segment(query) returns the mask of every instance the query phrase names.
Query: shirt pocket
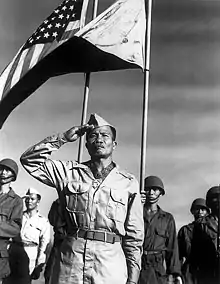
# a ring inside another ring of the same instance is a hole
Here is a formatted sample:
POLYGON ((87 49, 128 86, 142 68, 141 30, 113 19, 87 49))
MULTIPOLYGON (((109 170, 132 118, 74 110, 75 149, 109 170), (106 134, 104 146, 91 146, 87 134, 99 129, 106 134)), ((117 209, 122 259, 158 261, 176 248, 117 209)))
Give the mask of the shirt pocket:
POLYGON ((33 224, 29 224, 29 225, 25 230, 24 234, 23 234, 26 240, 27 239, 29 241, 33 242, 37 244, 39 244, 39 240, 41 232, 41 228, 38 226, 34 226, 33 224))
POLYGON ((76 227, 81 228, 85 228, 87 225, 86 219, 86 214, 88 207, 88 198, 90 186, 89 184, 84 184, 80 181, 75 181, 68 184, 68 190, 66 193, 66 204, 67 204, 66 208, 70 217, 73 226, 76 227))
POLYGON ((107 217, 115 221, 120 222, 125 222, 127 209, 126 211, 126 205, 127 203, 125 194, 116 189, 111 188, 110 191, 109 201, 107 207, 107 217))
POLYGON ((168 237, 166 231, 166 230, 159 228, 155 228, 156 243, 159 245, 166 245, 166 242, 168 237))
POLYGON ((7 221, 9 219, 10 213, 10 209, 8 208, 0 208, 0 221, 7 221))
POLYGON ((88 194, 90 187, 90 185, 86 184, 84 184, 80 181, 76 181, 69 183, 67 186, 68 191, 66 193, 67 206, 67 210, 71 212, 80 213, 85 212, 86 209, 88 205, 88 194))

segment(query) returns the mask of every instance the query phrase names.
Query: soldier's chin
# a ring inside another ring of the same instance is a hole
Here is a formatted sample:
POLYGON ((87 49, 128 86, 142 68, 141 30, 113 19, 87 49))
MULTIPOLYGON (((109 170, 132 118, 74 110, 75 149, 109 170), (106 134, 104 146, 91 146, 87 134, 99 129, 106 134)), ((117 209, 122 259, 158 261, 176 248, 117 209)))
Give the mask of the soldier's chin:
POLYGON ((11 177, 7 177, 9 178, 1 178, 0 181, 0 185, 3 185, 8 183, 12 181, 14 179, 11 177))

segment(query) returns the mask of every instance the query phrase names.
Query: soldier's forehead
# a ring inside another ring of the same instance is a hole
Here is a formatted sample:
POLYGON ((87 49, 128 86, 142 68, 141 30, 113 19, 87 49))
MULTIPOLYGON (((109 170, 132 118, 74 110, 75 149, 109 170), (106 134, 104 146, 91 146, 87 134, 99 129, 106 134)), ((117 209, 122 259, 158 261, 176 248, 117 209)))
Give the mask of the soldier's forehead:
POLYGON ((105 126, 98 126, 93 129, 93 131, 92 129, 90 133, 94 133, 105 132, 112 133, 111 127, 107 125, 103 125, 105 126))

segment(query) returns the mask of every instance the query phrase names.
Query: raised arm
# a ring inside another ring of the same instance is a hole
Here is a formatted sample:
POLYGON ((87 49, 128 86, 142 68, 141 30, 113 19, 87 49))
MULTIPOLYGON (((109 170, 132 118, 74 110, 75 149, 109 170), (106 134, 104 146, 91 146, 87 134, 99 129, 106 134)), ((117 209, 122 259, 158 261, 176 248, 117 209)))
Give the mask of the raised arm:
POLYGON ((73 127, 61 134, 55 135, 48 137, 42 141, 31 147, 27 151, 23 153, 20 159, 21 163, 28 173, 40 181, 50 186, 58 189, 63 188, 63 183, 68 179, 68 175, 67 170, 73 167, 74 162, 70 161, 68 162, 58 161, 50 159, 50 155, 57 150, 63 145, 68 142, 74 142, 92 126, 85 125, 81 127, 73 127))

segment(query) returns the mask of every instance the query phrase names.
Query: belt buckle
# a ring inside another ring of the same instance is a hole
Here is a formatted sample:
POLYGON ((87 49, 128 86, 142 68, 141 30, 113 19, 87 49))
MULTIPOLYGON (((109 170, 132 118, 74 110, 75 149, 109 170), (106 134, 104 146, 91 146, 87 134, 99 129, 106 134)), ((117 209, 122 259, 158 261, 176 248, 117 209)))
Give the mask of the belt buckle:
POLYGON ((108 232, 104 231, 104 241, 106 244, 107 240, 107 233, 108 232))

